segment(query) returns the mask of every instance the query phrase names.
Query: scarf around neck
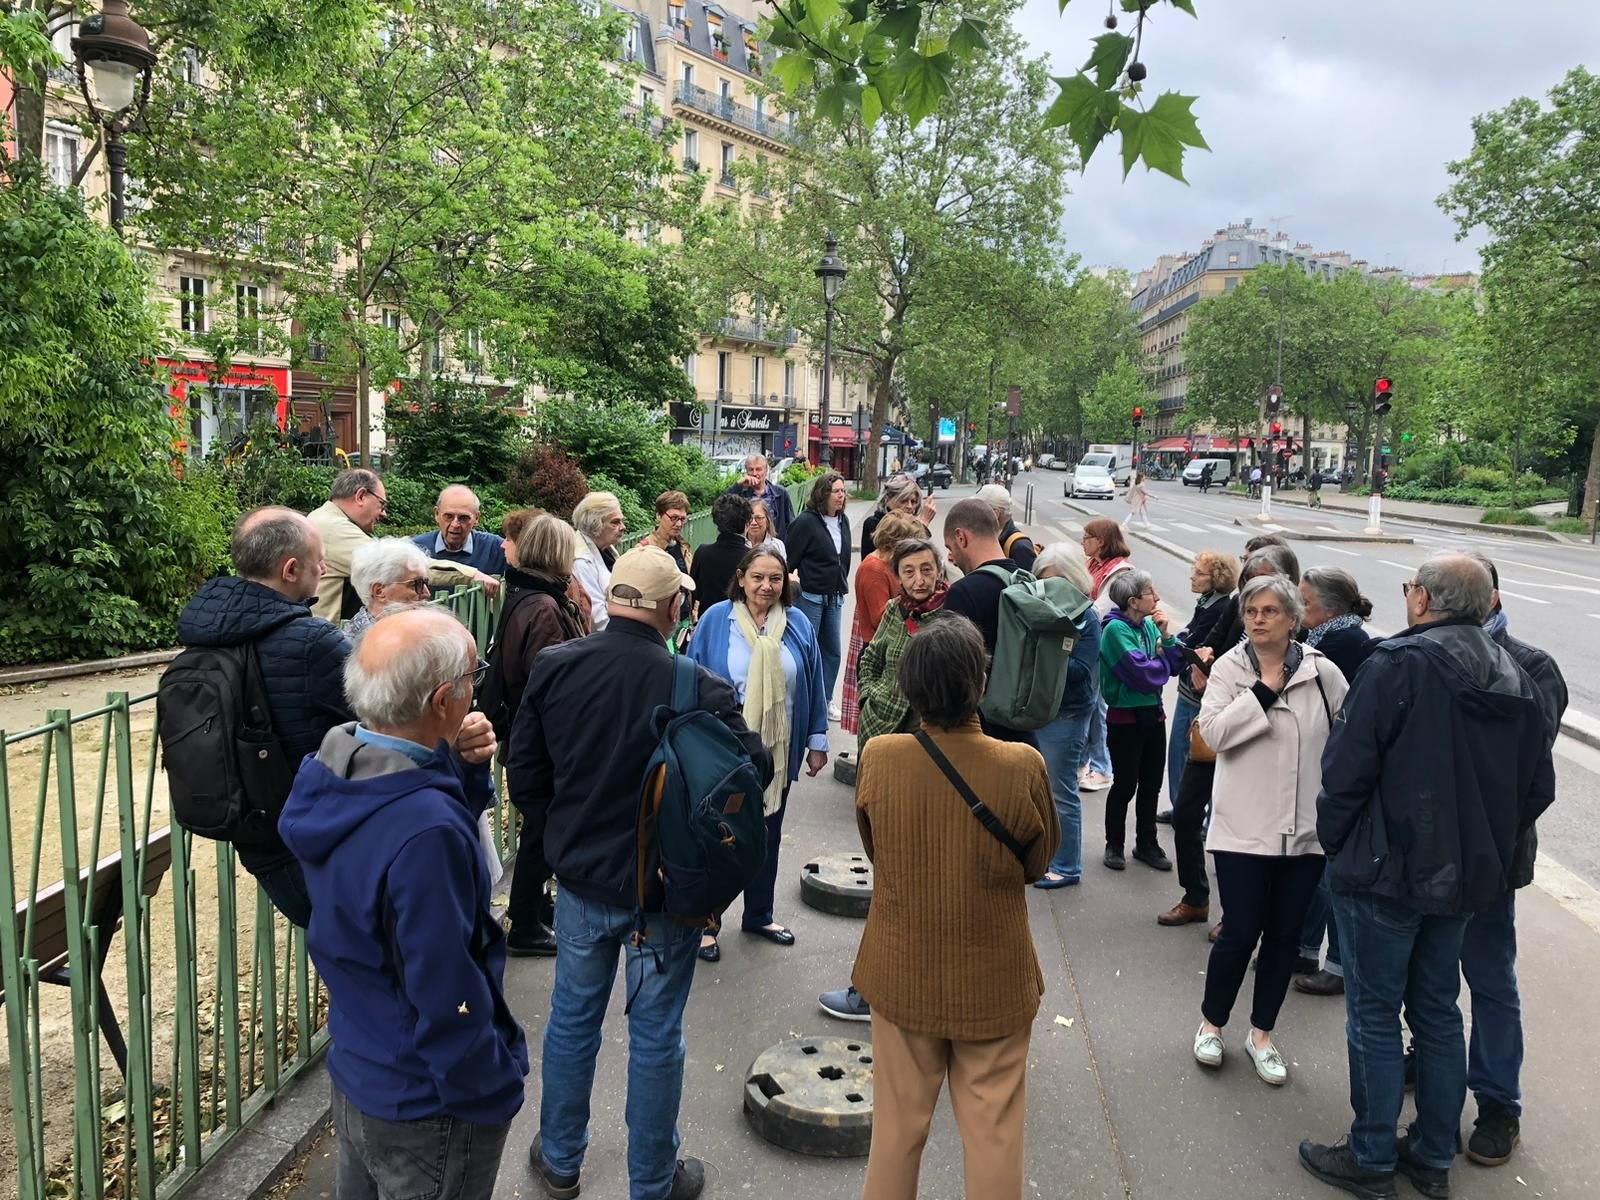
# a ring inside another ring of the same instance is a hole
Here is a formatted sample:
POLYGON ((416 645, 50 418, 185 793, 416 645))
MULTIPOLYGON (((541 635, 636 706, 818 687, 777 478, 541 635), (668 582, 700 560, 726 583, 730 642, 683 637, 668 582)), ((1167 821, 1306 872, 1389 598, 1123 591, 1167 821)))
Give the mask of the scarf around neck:
POLYGON ((1307 631, 1305 645, 1313 647, 1318 646, 1325 636, 1343 629, 1358 628, 1362 625, 1362 619, 1354 613, 1345 613, 1307 631))
POLYGON ((772 753, 774 765, 773 777, 763 795, 763 811, 768 817, 778 810, 788 775, 790 731, 786 680, 782 659, 782 640, 787 627, 786 610, 778 603, 768 612, 765 629, 759 629, 747 605, 741 600, 731 605, 737 627, 750 650, 751 658, 745 689, 743 716, 748 726, 759 734, 763 743, 772 753))
POLYGON ((942 608, 949 591, 949 583, 943 579, 939 579, 931 596, 923 601, 915 601, 907 595, 903 588, 896 597, 896 603, 910 633, 915 634, 918 628, 917 618, 926 617, 942 608))
POLYGON ((1503 609, 1493 612, 1483 623, 1483 627, 1486 633, 1492 638, 1508 630, 1508 619, 1503 609))

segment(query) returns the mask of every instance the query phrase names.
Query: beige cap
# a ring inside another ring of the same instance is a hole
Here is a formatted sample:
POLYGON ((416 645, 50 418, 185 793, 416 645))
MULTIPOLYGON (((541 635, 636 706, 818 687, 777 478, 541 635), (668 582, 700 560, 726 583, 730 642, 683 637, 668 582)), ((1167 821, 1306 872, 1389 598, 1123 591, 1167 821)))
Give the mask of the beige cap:
POLYGON ((611 603, 638 609, 656 609, 659 603, 669 600, 682 589, 693 590, 695 585, 692 579, 680 571, 675 562, 665 551, 653 546, 639 546, 622 555, 613 568, 606 598, 611 603))
POLYGON ((989 484, 979 489, 975 496, 992 507, 1010 513, 1013 507, 1013 498, 1007 489, 997 484, 989 484))

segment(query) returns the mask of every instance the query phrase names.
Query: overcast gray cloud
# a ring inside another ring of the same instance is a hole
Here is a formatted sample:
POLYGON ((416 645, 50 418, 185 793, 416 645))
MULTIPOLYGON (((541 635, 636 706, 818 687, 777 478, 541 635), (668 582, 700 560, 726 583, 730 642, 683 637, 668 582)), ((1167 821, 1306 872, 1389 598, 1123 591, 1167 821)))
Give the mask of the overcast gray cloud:
MULTIPOLYGON (((1083 176, 1072 176, 1065 225, 1067 242, 1087 263, 1141 269, 1163 252, 1191 251, 1218 228, 1248 216, 1316 246, 1419 272, 1478 268, 1474 244, 1454 242, 1454 224, 1434 203, 1449 181, 1446 164, 1471 150, 1471 119, 1523 95, 1541 98, 1574 65, 1600 66, 1600 1, 1579 0, 1197 0, 1198 22, 1163 6, 1145 34, 1146 88, 1200 96, 1193 110, 1212 151, 1186 155, 1187 186, 1138 166, 1124 184, 1116 137, 1098 151, 1083 176)), ((1084 63, 1107 10, 1096 0, 1075 0, 1060 17, 1057 0, 1028 0, 1018 22, 1034 53, 1049 58, 1055 74, 1069 74, 1084 63)))

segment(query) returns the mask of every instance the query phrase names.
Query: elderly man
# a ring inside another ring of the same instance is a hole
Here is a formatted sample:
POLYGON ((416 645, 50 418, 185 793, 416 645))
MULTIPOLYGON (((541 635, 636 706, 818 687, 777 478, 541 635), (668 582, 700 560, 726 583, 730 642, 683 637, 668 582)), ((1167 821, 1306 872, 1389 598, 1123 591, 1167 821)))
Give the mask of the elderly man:
MULTIPOLYGON (((327 567, 316 592, 315 614, 331 622, 354 616, 364 602, 349 582, 354 551, 371 538, 374 527, 387 510, 387 492, 377 473, 358 468, 341 471, 332 481, 329 500, 308 515, 323 541, 327 567)), ((435 559, 429 563, 429 582, 446 588, 480 582, 492 596, 498 589, 498 580, 472 567, 435 559)))
POLYGON ((471 1200, 490 1200, 510 1122, 522 1105, 528 1062, 524 1037, 503 998, 504 937, 491 907, 488 868, 480 849, 477 819, 490 797, 490 765, 496 746, 488 719, 470 710, 483 667, 472 638, 454 617, 434 608, 389 615, 373 626, 347 661, 344 692, 358 720, 330 730, 316 756, 302 764, 280 822, 281 835, 303 865, 314 908, 307 946, 328 989, 333 1121, 339 1140, 337 1194, 342 1197, 446 1195, 471 1200))
POLYGON ((1323 756, 1316 832, 1329 857, 1328 878, 1345 967, 1350 1094, 1355 1118, 1346 1144, 1300 1143, 1301 1165, 1325 1182, 1364 1197, 1393 1197, 1397 1170, 1428 1197, 1447 1197, 1467 1083, 1467 1057, 1458 998, 1464 932, 1472 914, 1494 910, 1510 887, 1517 843, 1555 796, 1550 732, 1539 692, 1508 652, 1483 629, 1495 591, 1489 573, 1479 562, 1460 554, 1430 558, 1403 587, 1409 616, 1408 630, 1378 645, 1354 680, 1323 756), (1417 1050, 1416 1119, 1404 1137, 1395 1137, 1405 1089, 1399 1017, 1403 1003, 1417 1050))
POLYGON ((502 539, 478 534, 476 530, 481 510, 480 500, 471 489, 463 485, 450 485, 440 492, 433 512, 438 532, 417 535, 410 540, 433 559, 461 564, 491 576, 502 576, 507 568, 502 539))
POLYGON ((764 500, 771 518, 772 536, 781 541, 786 540, 788 527, 794 517, 793 506, 787 491, 769 480, 769 466, 764 454, 751 454, 745 460, 743 477, 727 490, 752 499, 764 500))
MULTIPOLYGON (((294 765, 317 749, 326 731, 351 717, 339 683, 349 647, 335 626, 312 615, 309 606, 323 572, 323 541, 307 518, 285 507, 262 507, 245 514, 237 521, 229 547, 235 574, 209 579, 178 616, 178 637, 186 648, 251 648, 255 654, 273 732, 287 762, 294 765)), ((261 828, 243 829, 234 843, 240 863, 256 878, 275 906, 295 925, 306 927, 312 911, 300 865, 277 835, 278 807, 259 815, 261 828)), ((192 772, 210 784, 216 772, 216 762, 188 763, 181 740, 165 747, 167 771, 177 780, 192 772)), ((168 684, 178 682, 176 670, 168 684)))
POLYGON ((989 484, 978 490, 976 498, 988 504, 992 510, 999 528, 998 540, 1006 557, 1010 558, 1016 568, 1032 571, 1037 555, 1037 550, 1031 538, 1018 529, 1012 517, 1013 505, 1012 497, 1006 488, 997 484, 989 484))
POLYGON ((352 641, 359 637, 380 617, 404 607, 425 602, 431 595, 428 581, 429 559, 413 542, 403 538, 375 538, 362 545, 353 555, 350 583, 363 602, 362 608, 346 624, 344 632, 352 641))

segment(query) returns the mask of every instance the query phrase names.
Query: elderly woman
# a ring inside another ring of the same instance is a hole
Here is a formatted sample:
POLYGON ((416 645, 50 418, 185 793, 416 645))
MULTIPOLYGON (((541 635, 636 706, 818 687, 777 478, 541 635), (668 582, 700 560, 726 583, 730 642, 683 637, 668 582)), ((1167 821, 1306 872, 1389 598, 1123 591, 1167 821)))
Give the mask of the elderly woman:
POLYGON ((356 550, 351 563, 351 585, 361 598, 363 606, 346 624, 344 632, 353 641, 387 611, 424 602, 431 596, 428 583, 429 559, 410 539, 381 538, 368 540, 356 550))
MULTIPOLYGON (((1307 646, 1321 651, 1350 682, 1381 640, 1366 633, 1363 624, 1372 614, 1372 602, 1363 595, 1356 580, 1348 572, 1335 568, 1313 567, 1305 571, 1299 584, 1307 646)), ((1293 983, 1296 990, 1309 995, 1337 996, 1344 992, 1344 976, 1336 926, 1330 919, 1331 903, 1325 876, 1308 906, 1293 983), (1326 964, 1319 966, 1324 934, 1327 939, 1326 964)))
POLYGON ((903 540, 922 540, 926 536, 922 524, 915 517, 899 512, 890 512, 877 526, 875 536, 877 547, 873 553, 863 558, 855 579, 856 602, 842 693, 842 728, 853 733, 859 732, 859 662, 866 644, 875 635, 886 609, 899 587, 890 563, 895 549, 903 540))
MULTIPOLYGON (((1238 570, 1232 557, 1219 551, 1205 550, 1195 556, 1190 575, 1190 589, 1198 596, 1189 624, 1177 635, 1179 643, 1192 648, 1202 644, 1216 624, 1237 584, 1238 570)), ((1173 714, 1167 754, 1167 783, 1169 806, 1176 806, 1179 785, 1188 758, 1189 728, 1199 710, 1200 698, 1186 671, 1178 676, 1178 695, 1173 714)), ((1157 814, 1158 822, 1170 823, 1172 812, 1171 807, 1157 814)))
POLYGON ((671 556, 681 572, 688 575, 691 552, 683 536, 684 527, 689 515, 689 500, 685 493, 670 489, 658 496, 655 502, 656 524, 644 539, 644 543, 656 546, 671 556))
MULTIPOLYGON (((727 597, 704 612, 689 644, 687 655, 733 685, 749 727, 760 734, 775 763, 773 779, 762 799, 766 819, 767 863, 746 888, 741 930, 786 947, 795 944, 794 934, 774 919, 773 905, 782 827, 790 785, 797 779, 803 764, 812 777, 826 765, 828 754, 828 722, 820 653, 810 622, 794 603, 787 564, 779 554, 764 546, 749 550, 737 567, 727 597)), ((713 963, 721 958, 715 930, 707 930, 702 939, 699 958, 713 963)))
POLYGON ((1060 836, 1043 761, 1031 746, 994 740, 983 733, 976 713, 988 671, 984 640, 967 618, 948 615, 912 638, 897 666, 898 684, 923 721, 920 731, 876 737, 860 761, 855 807, 863 845, 874 866, 877 885, 853 971, 854 985, 871 1007, 875 1111, 863 1196, 878 1200, 912 1200, 917 1194, 921 1157, 940 1090, 948 1083, 965 1157, 964 1195, 992 1200, 1020 1200, 1024 1193, 1024 1122, 1028 1047, 1044 984, 1030 932, 1024 886, 1042 875, 1060 836), (976 816, 981 801, 997 823, 992 833, 976 816))
POLYGON ((1115 574, 1107 588, 1114 609, 1104 617, 1100 650, 1100 685, 1107 707, 1107 738, 1115 776, 1106 804, 1104 866, 1117 871, 1125 869, 1126 812, 1130 801, 1135 803, 1136 829, 1133 858, 1154 869, 1168 872, 1173 866, 1159 844, 1155 817, 1165 762, 1166 736, 1162 695, 1166 682, 1182 668, 1183 660, 1150 574, 1133 569, 1115 574))
POLYGON ((751 501, 751 513, 745 529, 745 540, 748 547, 771 546, 787 560, 787 551, 783 541, 774 536, 771 512, 765 500, 755 499, 751 501))
POLYGON ((625 534, 625 520, 618 497, 608 492, 595 492, 587 495, 574 507, 571 524, 582 540, 572 573, 590 599, 591 611, 590 626, 595 631, 605 629, 608 619, 606 596, 611 569, 616 557, 616 548, 625 534))
POLYGON ((712 505, 712 521, 718 535, 714 541, 697 548, 688 574, 695 583, 696 603, 701 613, 727 595, 738 564, 751 547, 746 540, 746 530, 751 520, 752 500, 734 490, 718 495, 712 505))
POLYGON ((863 521, 861 540, 861 555, 864 562, 876 549, 875 533, 878 525, 888 513, 898 513, 917 518, 922 528, 921 537, 929 537, 929 529, 937 513, 937 508, 931 494, 924 498, 917 482, 910 475, 896 474, 885 481, 874 512, 863 521))
POLYGON ((1206 844, 1212 854, 1226 919, 1211 952, 1193 1054, 1202 1066, 1222 1065, 1223 1033, 1258 942, 1260 950, 1246 1050, 1263 1082, 1280 1087, 1288 1079, 1287 1065, 1271 1038, 1289 984, 1306 911, 1326 863, 1316 832, 1316 801, 1320 789, 1322 752, 1348 688, 1342 674, 1322 653, 1295 640, 1303 610, 1297 586, 1277 573, 1251 579, 1240 589, 1239 602, 1247 641, 1223 654, 1211 667, 1197 724, 1217 759, 1212 818, 1206 844))
MULTIPOLYGON (((545 510, 536 507, 508 511, 502 521, 502 545, 508 567, 517 567, 516 544, 522 531, 534 519, 545 514, 545 510)), ((589 599, 581 585, 574 578, 570 581, 567 594, 577 608, 581 616, 584 634, 590 633, 591 607, 589 599)), ((583 545, 581 537, 568 525, 567 530, 575 555, 583 545)))
MULTIPOLYGON (((1056 718, 1037 732, 1038 745, 1048 769, 1053 800, 1061 830, 1061 843, 1044 876, 1033 885, 1044 890, 1078 885, 1081 881, 1082 816, 1078 772, 1091 721, 1099 701, 1098 664, 1103 621, 1090 604, 1079 619, 1077 640, 1069 660, 1067 681, 1056 718)), ((1092 587, 1085 557, 1078 546, 1068 541, 1048 545, 1035 561, 1035 573, 1041 578, 1062 577, 1087 599, 1092 587)))
MULTIPOLYGON (((1121 526, 1109 517, 1093 518, 1084 525, 1081 541, 1093 586, 1090 594, 1097 612, 1103 617, 1111 610, 1112 604, 1107 585, 1115 575, 1134 569, 1128 557, 1130 552, 1121 526)), ((1086 745, 1085 759, 1080 772, 1080 791, 1096 791, 1111 787, 1112 764, 1108 749, 1105 698, 1099 697, 1092 715, 1086 745)))
MULTIPOLYGON (((522 526, 507 568, 499 631, 490 657, 491 671, 483 689, 481 709, 491 720, 501 744, 506 746, 533 662, 544 649, 584 635, 583 614, 569 594, 575 551, 571 528, 550 514, 539 514, 522 526)), ((551 875, 536 839, 524 837, 519 842, 508 907, 511 925, 505 943, 511 956, 555 956, 556 944, 551 929, 554 908, 545 888, 551 875)))
POLYGON ((882 733, 914 731, 918 718, 897 683, 897 666, 911 637, 939 617, 949 588, 935 544, 929 539, 909 539, 900 541, 890 556, 890 567, 898 584, 898 593, 886 607, 876 631, 863 650, 857 670, 857 686, 860 703, 858 727, 858 759, 870 739, 882 733))
MULTIPOLYGON (((825 696, 832 697, 842 662, 841 639, 842 604, 848 591, 849 567, 852 551, 849 520, 845 510, 849 492, 842 477, 831 472, 816 479, 805 508, 789 526, 786 539, 791 560, 799 574, 798 607, 804 612, 816 633, 823 660, 825 696)), ((829 702, 828 711, 831 720, 842 720, 840 705, 829 702)))

